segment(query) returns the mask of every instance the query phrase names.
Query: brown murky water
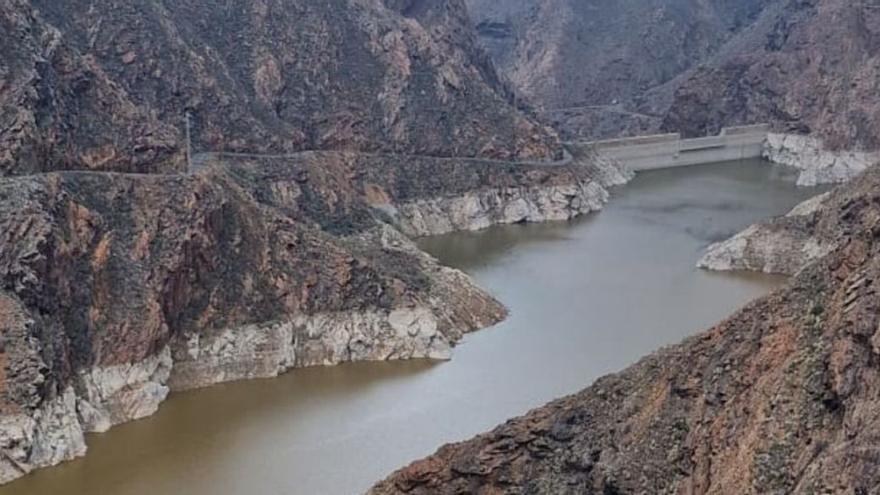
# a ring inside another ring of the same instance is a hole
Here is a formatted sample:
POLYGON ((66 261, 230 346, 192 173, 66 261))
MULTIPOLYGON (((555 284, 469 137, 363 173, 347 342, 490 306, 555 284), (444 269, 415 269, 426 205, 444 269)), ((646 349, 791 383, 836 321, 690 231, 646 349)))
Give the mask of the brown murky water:
POLYGON ((644 173, 618 193, 605 212, 574 223, 502 227, 475 234, 456 234, 422 241, 422 246, 447 263, 467 270, 511 308, 511 318, 499 326, 469 336, 447 363, 413 362, 362 364, 296 371, 278 379, 230 384, 171 397, 156 416, 89 437, 89 456, 56 468, 46 469, 0 489, 0 495, 142 495, 173 494, 314 495, 359 493, 396 468, 434 451, 442 443, 462 440, 550 400, 585 387, 602 374, 621 369, 643 355, 707 327, 782 282, 779 278, 710 274, 693 268, 704 247, 761 218, 781 213, 818 191, 795 188, 790 172, 756 162, 644 173))

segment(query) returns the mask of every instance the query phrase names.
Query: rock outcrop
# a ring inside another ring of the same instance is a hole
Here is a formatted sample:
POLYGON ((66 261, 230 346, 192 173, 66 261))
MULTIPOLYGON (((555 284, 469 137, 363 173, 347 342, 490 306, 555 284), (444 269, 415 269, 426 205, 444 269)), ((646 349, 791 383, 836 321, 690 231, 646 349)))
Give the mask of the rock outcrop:
POLYGON ((293 314, 282 319, 233 327, 210 332, 188 330, 179 335, 172 344, 174 365, 168 384, 172 390, 186 390, 234 380, 274 377, 293 368, 339 364, 344 362, 412 359, 417 358, 450 359, 452 348, 466 332, 495 324, 506 315, 505 310, 459 271, 438 265, 392 227, 383 226, 358 235, 357 243, 381 245, 384 251, 412 258, 415 263, 414 270, 421 270, 430 283, 421 301, 400 307, 317 312, 309 314, 293 314))
POLYGON ((489 325, 504 317, 504 308, 457 271, 439 266, 396 231, 378 222, 349 178, 356 170, 356 162, 338 156, 291 163, 217 165, 192 176, 141 176, 66 172, 0 181, 0 278, 4 307, 1 324, 0 374, 0 463, 3 482, 35 468, 82 454, 83 431, 103 431, 115 424, 153 413, 171 387, 186 388, 254 376, 271 376, 292 367, 365 359, 444 358, 463 333, 489 325))
POLYGON ((880 173, 873 169, 827 198, 817 213, 816 232, 832 229, 836 245, 830 253, 801 269, 784 289, 750 304, 711 330, 649 356, 623 372, 600 379, 588 389, 535 410, 471 440, 441 448, 435 455, 405 468, 378 484, 370 494, 534 493, 539 494, 620 493, 872 493, 880 483, 880 460, 876 454, 880 439, 880 367, 880 314, 877 310, 880 267, 880 173))
POLYGON ((821 184, 830 184, 847 182, 858 175, 870 166, 880 162, 880 152, 875 152, 836 150, 829 149, 822 140, 808 136, 770 133, 766 141, 764 155, 767 160, 801 170, 797 185, 806 186, 813 186, 821 184))
POLYGON ((413 201, 394 208, 392 214, 405 233, 415 236, 435 235, 464 230, 480 230, 492 225, 567 220, 602 208, 608 197, 608 190, 594 182, 557 186, 520 187, 480 191, 450 198, 436 198, 413 201))
MULTIPOLYGON (((420 250, 393 225, 412 226, 404 215, 389 215, 387 211, 408 211, 409 205, 445 198, 452 203, 471 196, 490 196, 503 189, 510 204, 527 204, 538 193, 567 204, 566 218, 601 206, 611 182, 629 177, 611 163, 593 162, 587 156, 552 165, 341 152, 307 152, 277 158, 211 157, 195 175, 169 175, 63 172, 0 179, 0 482, 85 453, 84 434, 153 414, 171 390, 184 390, 232 380, 274 376, 293 368, 354 361, 422 358, 445 359, 464 333, 494 324, 504 318, 506 309, 459 271, 442 266, 420 250), (590 207, 578 207, 580 195, 589 192, 590 207)), ((499 204, 483 205, 491 222, 541 220, 545 218, 495 215, 499 204)))
POLYGON ((170 390, 167 383, 173 365, 170 348, 165 346, 158 353, 138 362, 94 367, 86 371, 82 371, 75 379, 77 398, 77 412, 84 432, 105 432, 113 426, 129 421, 150 416, 157 411, 160 403, 165 400, 170 390))
MULTIPOLYGON (((699 267, 717 271, 739 270, 792 275, 811 263, 822 258, 837 247, 842 228, 840 215, 851 202, 870 193, 863 178, 852 186, 821 194, 797 206, 787 215, 757 223, 730 239, 710 246, 706 254, 698 263, 699 267)), ((790 143, 813 142, 803 138, 787 137, 784 141, 790 143)), ((856 153, 846 154, 856 160, 866 155, 856 153)), ((835 170, 845 170, 847 175, 853 170, 842 166, 835 170)), ((865 169, 877 162, 869 162, 865 169)), ((859 161, 850 163, 863 163, 859 161)))
POLYGON ((53 398, 42 403, 39 408, 32 411, 4 413, 0 418, 0 447, 3 451, 3 459, 0 463, 0 482, 4 483, 17 478, 38 467, 51 466, 84 455, 87 449, 82 426, 77 416, 77 398, 73 389, 68 387, 53 398))
POLYGON ((411 160, 406 167, 389 167, 378 164, 362 167, 370 172, 364 186, 373 205, 388 214, 392 222, 408 236, 435 235, 457 231, 482 229, 493 225, 568 220, 601 209, 609 198, 609 188, 624 184, 632 178, 632 173, 616 162, 589 151, 575 151, 569 162, 557 164, 509 164, 473 161, 467 162, 452 160, 439 164, 437 160, 411 160))
POLYGON ((792 275, 808 264, 826 255, 833 250, 836 244, 832 228, 819 226, 820 219, 824 214, 824 208, 832 208, 830 193, 825 193, 810 199, 796 207, 784 217, 768 220, 751 226, 730 239, 711 245, 704 256, 698 263, 698 267, 718 271, 754 271, 775 274, 792 275))
POLYGON ((185 114, 192 116, 192 141, 195 151, 291 152, 305 150, 379 151, 437 156, 475 156, 491 158, 557 158, 562 151, 555 133, 512 106, 512 96, 477 43, 462 0, 412 1, 335 0, 317 3, 305 0, 134 2, 127 0, 80 1, 3 0, 0 9, 0 176, 71 169, 166 173, 184 170, 185 114))
POLYGON ((880 119, 876 99, 880 54, 880 16, 874 3, 842 0, 766 1, 628 0, 624 1, 530 0, 468 0, 479 34, 503 75, 568 139, 613 137, 679 131, 687 137, 715 135, 725 126, 770 123, 778 133, 809 135, 813 143, 786 143, 786 148, 807 146, 800 154, 814 167, 828 170, 804 179, 828 182, 859 168, 860 156, 833 156, 830 152, 880 150, 880 119), (817 153, 809 149, 821 141, 825 149, 817 153))

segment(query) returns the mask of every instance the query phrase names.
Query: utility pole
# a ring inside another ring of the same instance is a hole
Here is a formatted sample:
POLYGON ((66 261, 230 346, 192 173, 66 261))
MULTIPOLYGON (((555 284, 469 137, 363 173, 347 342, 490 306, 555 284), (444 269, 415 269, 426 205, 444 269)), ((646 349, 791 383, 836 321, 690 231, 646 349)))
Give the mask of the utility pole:
POLYGON ((191 133, 191 115, 189 111, 186 111, 185 116, 186 143, 186 155, 187 171, 192 173, 192 156, 191 133))

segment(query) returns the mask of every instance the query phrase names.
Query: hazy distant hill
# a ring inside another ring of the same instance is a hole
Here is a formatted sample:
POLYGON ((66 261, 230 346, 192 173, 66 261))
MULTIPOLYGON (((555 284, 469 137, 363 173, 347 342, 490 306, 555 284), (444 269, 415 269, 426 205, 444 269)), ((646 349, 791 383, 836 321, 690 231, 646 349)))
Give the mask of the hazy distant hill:
POLYGON ((601 136, 677 129, 693 135, 713 132, 726 125, 767 121, 782 129, 814 133, 828 138, 830 145, 877 147, 880 130, 877 96, 880 7, 873 3, 836 0, 709 0, 500 0, 467 0, 482 41, 507 77, 568 135, 601 136))

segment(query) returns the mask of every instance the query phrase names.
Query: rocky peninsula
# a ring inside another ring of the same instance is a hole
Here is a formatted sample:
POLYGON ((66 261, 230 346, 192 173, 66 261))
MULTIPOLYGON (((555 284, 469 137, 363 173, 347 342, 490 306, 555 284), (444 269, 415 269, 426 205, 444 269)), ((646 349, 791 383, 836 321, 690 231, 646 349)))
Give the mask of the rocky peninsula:
POLYGON ((459 271, 441 266, 414 246, 396 227, 414 234, 464 228, 479 228, 495 223, 570 218, 600 208, 608 196, 609 180, 623 180, 627 175, 578 160, 559 166, 532 166, 384 157, 354 153, 323 152, 282 159, 220 159, 191 175, 147 175, 61 172, 0 180, 0 206, 3 237, 0 247, 3 314, 0 438, 0 479, 8 481, 39 467, 51 465, 86 453, 84 432, 105 431, 113 425, 153 414, 169 392, 234 380, 275 376, 292 368, 354 361, 422 358, 445 359, 464 333, 494 324, 506 315, 504 307, 459 271), (437 173, 434 184, 421 180, 430 171, 437 173), (429 216, 438 209, 460 216, 429 216))
POLYGON ((602 208, 610 186, 627 181, 627 173, 595 156, 567 156, 556 133, 521 109, 477 43, 462 1, 311 2, 280 0, 218 5, 200 0, 146 4, 109 0, 96 4, 11 0, 0 5, 0 176, 0 356, 0 483, 86 453, 85 434, 153 414, 169 393, 234 380, 274 376, 293 368, 354 361, 422 358, 445 359, 464 333, 497 323, 507 310, 461 272, 442 266, 417 249, 407 237, 508 223, 567 219, 602 208))

